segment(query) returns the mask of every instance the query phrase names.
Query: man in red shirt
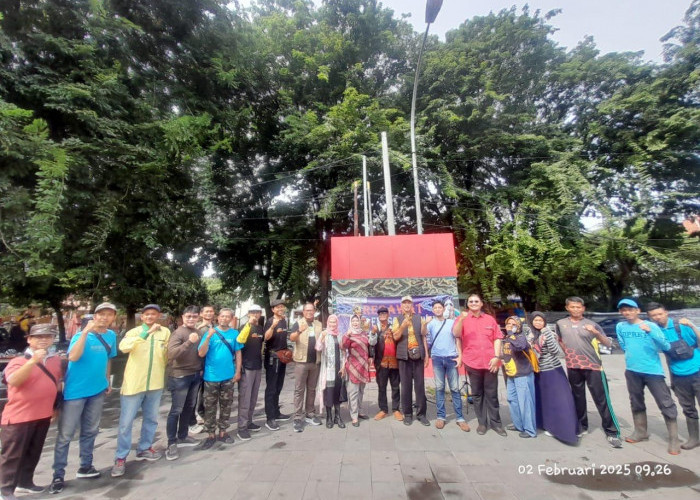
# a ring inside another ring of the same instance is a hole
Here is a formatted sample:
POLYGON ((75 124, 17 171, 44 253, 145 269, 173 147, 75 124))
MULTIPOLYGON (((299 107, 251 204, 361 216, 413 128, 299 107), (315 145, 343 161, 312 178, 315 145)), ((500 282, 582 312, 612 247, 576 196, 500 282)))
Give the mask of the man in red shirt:
POLYGON ((475 411, 478 421, 477 434, 484 435, 490 427, 501 436, 507 436, 500 419, 498 396, 498 370, 500 363, 502 333, 495 319, 482 311, 483 303, 479 295, 473 294, 468 297, 467 302, 468 311, 463 311, 454 323, 453 330, 455 336, 461 335, 463 352, 462 359, 469 376, 471 393, 475 411))
POLYGON ((15 499, 14 492, 37 493, 43 492, 44 488, 34 485, 33 476, 40 457, 53 414, 59 385, 62 378, 61 360, 56 356, 48 356, 48 350, 53 342, 57 330, 49 324, 39 324, 31 327, 28 339, 29 346, 23 356, 19 356, 10 361, 4 373, 8 387, 8 401, 2 413, 0 440, 2 444, 2 452, 0 456, 0 493, 3 499, 15 499))

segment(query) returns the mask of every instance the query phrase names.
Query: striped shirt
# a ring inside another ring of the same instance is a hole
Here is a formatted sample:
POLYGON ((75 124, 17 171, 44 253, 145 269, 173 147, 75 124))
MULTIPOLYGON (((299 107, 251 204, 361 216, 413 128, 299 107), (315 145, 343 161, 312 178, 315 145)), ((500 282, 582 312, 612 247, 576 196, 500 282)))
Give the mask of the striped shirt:
POLYGON ((540 350, 539 365, 540 371, 549 371, 561 367, 561 362, 559 358, 565 357, 565 353, 558 341, 558 338, 556 334, 549 326, 545 326, 541 331, 537 341, 540 350))

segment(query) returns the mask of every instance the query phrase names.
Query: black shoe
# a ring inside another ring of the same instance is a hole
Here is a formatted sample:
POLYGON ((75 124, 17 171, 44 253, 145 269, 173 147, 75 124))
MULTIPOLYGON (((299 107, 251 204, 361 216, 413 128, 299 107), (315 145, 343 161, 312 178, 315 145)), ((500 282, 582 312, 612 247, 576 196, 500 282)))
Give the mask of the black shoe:
POLYGON ((413 420, 411 416, 405 415, 403 421, 404 425, 408 426, 412 425, 412 422, 413 420))
POLYGON ((252 422, 249 422, 247 426, 247 429, 251 432, 258 432, 261 430, 261 426, 258 425, 252 422))
POLYGON ((417 417, 417 419, 422 425, 426 426, 430 426, 430 422, 429 421, 425 415, 421 415, 417 417))
POLYGON ((217 436, 217 441, 221 442, 225 444, 233 444, 234 442, 234 438, 227 433, 223 433, 225 434, 217 436))
POLYGON ((15 490, 15 492, 22 493, 40 493, 44 492, 46 488, 32 484, 30 485, 24 486, 20 486, 18 485, 15 490))
POLYGON ((215 444, 217 439, 214 437, 208 436, 202 443, 200 447, 201 450, 205 450, 209 449, 215 444))
POLYGON ((251 435, 248 429, 241 429, 237 431, 237 436, 240 440, 244 441, 247 441, 251 439, 251 435))
POLYGON ((530 436, 527 432, 522 431, 518 434, 520 438, 530 438, 534 436, 530 436))
POLYGON ((502 427, 494 427, 493 430, 499 435, 506 438, 507 434, 506 430, 502 427))
POLYGON ((292 417, 291 415, 280 413, 278 413, 278 414, 275 419, 275 420, 280 421, 289 421, 292 417))
POLYGON ((95 478, 99 477, 101 473, 91 465, 87 467, 80 467, 77 472, 76 477, 79 478, 95 478))
POLYGON ((506 429, 510 431, 518 431, 514 424, 510 424, 506 426, 506 429))
POLYGON ((49 487, 48 493, 52 494, 56 494, 61 493, 64 489, 64 478, 60 477, 54 477, 49 487))
POLYGON ((281 428, 279 426, 274 419, 270 419, 266 421, 265 426, 267 428, 272 431, 277 431, 281 428))
POLYGON ((358 417, 359 419, 364 420, 369 420, 369 416, 364 414, 359 414, 358 417))
POLYGON ((335 409, 334 423, 340 428, 343 429, 346 427, 340 415, 340 411, 339 407, 335 409))
POLYGON ((487 430, 488 430, 486 426, 480 425, 478 425, 477 430, 477 434, 482 435, 486 434, 487 430))
POLYGON ((357 420, 352 422, 353 427, 359 427, 360 423, 359 425, 359 420, 357 420))
POLYGON ((333 419, 332 410, 329 406, 326 409, 326 427, 330 430, 333 426, 333 419))
POLYGON ((303 432, 304 428, 304 424, 302 420, 295 420, 293 426, 294 433, 295 432, 299 433, 303 432))

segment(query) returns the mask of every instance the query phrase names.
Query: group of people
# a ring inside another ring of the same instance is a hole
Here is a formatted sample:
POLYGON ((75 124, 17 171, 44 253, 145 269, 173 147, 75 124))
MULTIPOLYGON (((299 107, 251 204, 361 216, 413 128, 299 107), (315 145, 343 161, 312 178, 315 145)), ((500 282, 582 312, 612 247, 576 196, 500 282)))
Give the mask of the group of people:
MULTIPOLYGON (((160 306, 150 303, 141 310, 141 325, 128 331, 120 342, 110 327, 116 317, 116 307, 109 303, 97 305, 93 319, 71 339, 66 369, 60 357, 48 354, 56 332, 51 325, 35 325, 30 329, 25 354, 12 360, 4 372, 9 398, 2 415, 0 470, 1 499, 13 499, 15 491, 41 492, 32 480, 52 418, 59 415, 50 494, 63 491, 70 442, 80 427, 78 479, 100 476, 93 464, 93 451, 105 398, 111 391, 111 361, 120 350, 128 355, 120 396, 119 430, 112 477, 124 476, 132 444, 132 426, 140 408, 143 420, 134 459, 156 461, 164 454, 153 447, 162 393, 167 388, 172 397, 166 425, 166 460, 178 460, 181 447, 211 448, 215 443, 230 444, 235 440, 228 431, 236 383, 238 387, 237 438, 245 442, 263 427, 252 421, 264 369, 265 375, 265 428, 277 432, 280 423, 292 419, 294 432, 303 432, 307 425, 322 426, 317 409, 325 408, 325 427, 346 428, 340 413, 340 403, 347 401, 353 427, 370 418, 363 410, 364 389, 370 381, 370 359, 374 366, 378 388, 378 421, 391 416, 409 426, 415 420, 428 427, 424 374, 432 359, 437 404, 436 428, 443 429, 447 421, 445 389, 449 386, 456 424, 463 432, 471 431, 463 415, 459 368, 465 367, 478 424, 476 431, 481 436, 491 430, 504 437, 510 429, 523 438, 536 438, 539 431, 573 445, 588 431, 585 387, 596 404, 608 442, 615 448, 621 447, 620 428, 613 411, 598 346, 612 344, 598 324, 584 317, 585 303, 578 296, 566 299, 568 316, 549 326, 543 312, 532 312, 525 325, 516 315, 506 319, 504 334, 494 317, 484 312, 482 298, 474 294, 467 299, 467 309, 456 318, 445 318, 445 303, 435 299, 427 321, 415 313, 412 296, 401 297, 401 315, 390 320, 388 308, 380 306, 374 326, 356 311, 346 332, 339 331, 339 317, 331 314, 324 329, 313 303, 304 304, 301 318, 289 327, 283 300, 271 300, 272 317, 264 321, 261 308, 253 304, 240 331, 232 326, 233 310, 190 306, 182 312, 182 325, 172 332, 160 324, 160 306), (283 414, 279 403, 288 364, 294 362, 294 415, 283 414), (504 428, 499 414, 498 372, 504 374, 512 423, 504 428), (207 436, 201 441, 191 435, 200 418, 207 436), (386 393, 391 385, 391 408, 386 393)), ((625 441, 634 443, 648 439, 644 387, 648 387, 667 422, 670 454, 699 446, 696 400, 700 401, 700 330, 685 318, 675 323, 661 304, 651 303, 646 310, 652 321, 641 321, 637 302, 624 298, 617 306, 625 320, 617 325, 617 339, 625 354, 627 383, 635 430, 625 441), (678 438, 677 411, 661 366, 660 352, 668 358, 672 387, 686 416, 689 438, 682 446, 678 438)))

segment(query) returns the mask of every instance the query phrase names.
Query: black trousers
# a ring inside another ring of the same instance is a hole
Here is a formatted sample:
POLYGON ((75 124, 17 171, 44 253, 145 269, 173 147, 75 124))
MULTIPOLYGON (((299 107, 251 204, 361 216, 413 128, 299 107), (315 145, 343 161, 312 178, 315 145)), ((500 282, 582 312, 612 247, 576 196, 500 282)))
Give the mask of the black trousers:
POLYGON ((502 426, 499 410, 498 391, 498 373, 492 373, 487 369, 475 369, 465 365, 469 376, 470 390, 472 397, 473 404, 479 425, 486 427, 498 428, 502 426))
POLYGON ((376 379, 378 386, 378 405, 381 411, 388 413, 389 412, 387 399, 387 385, 390 381, 391 386, 392 402, 392 412, 395 411, 400 410, 400 378, 399 369, 392 369, 379 366, 376 370, 376 379))
POLYGON ((266 418, 269 420, 275 419, 280 413, 279 397, 283 387, 286 370, 286 364, 280 362, 278 358, 274 356, 265 357, 265 372, 266 376, 265 401, 265 408, 266 418))
POLYGON ((634 413, 646 411, 644 392, 644 388, 648 387, 660 410, 663 416, 668 419, 677 419, 677 409, 663 375, 651 375, 625 370, 625 377, 629 394, 632 412, 634 413))
POLYGON ((687 418, 698 419, 698 411, 695 402, 697 400, 700 406, 700 372, 687 376, 678 376, 671 374, 672 388, 677 397, 684 414, 687 418))
POLYGON ((609 396, 609 392, 607 388, 607 380, 603 371, 584 369, 573 369, 568 369, 568 377, 574 400, 578 420, 582 431, 588 429, 588 424, 586 394, 585 390, 587 386, 600 415, 603 429, 607 436, 612 436, 619 437, 619 426, 616 419, 609 396))
POLYGON ((399 365, 400 385, 400 397, 402 412, 407 416, 412 416, 413 398, 412 399, 414 389, 417 407, 416 416, 426 416, 427 406, 424 379, 424 367, 423 360, 398 360, 399 365))
POLYGON ((16 486, 33 486, 33 475, 40 458, 50 424, 50 418, 38 420, 3 426, 0 432, 0 440, 2 444, 2 451, 0 455, 0 491, 3 496, 13 495, 16 486))

